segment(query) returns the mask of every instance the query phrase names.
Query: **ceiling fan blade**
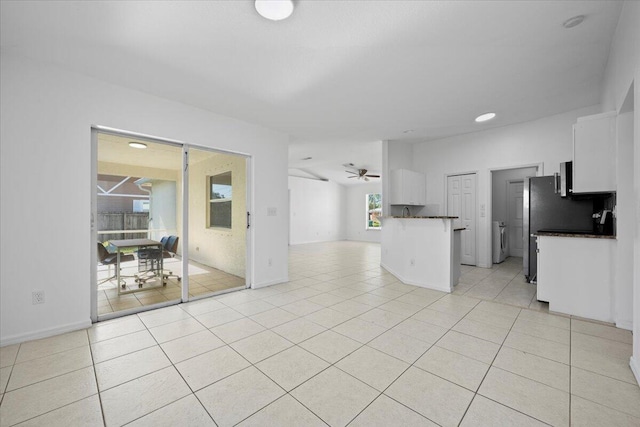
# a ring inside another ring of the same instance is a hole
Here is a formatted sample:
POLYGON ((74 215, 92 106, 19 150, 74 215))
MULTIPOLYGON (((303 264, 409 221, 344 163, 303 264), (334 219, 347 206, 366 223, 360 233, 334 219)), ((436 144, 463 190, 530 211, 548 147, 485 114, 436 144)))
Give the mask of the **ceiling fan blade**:
POLYGON ((358 173, 351 171, 347 170, 344 172, 350 173, 356 175, 358 175, 358 173))
POLYGON ((368 174, 364 176, 374 178, 380 178, 380 175, 374 175, 368 174))
POLYGON ((360 176, 355 175, 353 176, 349 176, 346 178, 358 178, 359 180, 360 176))

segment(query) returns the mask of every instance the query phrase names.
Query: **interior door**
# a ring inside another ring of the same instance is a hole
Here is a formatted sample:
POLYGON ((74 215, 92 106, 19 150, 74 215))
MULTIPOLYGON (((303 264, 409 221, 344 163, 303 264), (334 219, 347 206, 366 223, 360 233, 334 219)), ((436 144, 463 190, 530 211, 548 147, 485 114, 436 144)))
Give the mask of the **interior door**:
POLYGON ((507 231, 509 242, 509 256, 519 257, 523 256, 524 241, 523 222, 523 205, 524 181, 508 181, 507 196, 508 217, 507 220, 507 231))
POLYGON ((476 194, 476 174, 467 174, 463 175, 448 176, 447 181, 447 215, 459 217, 454 222, 454 228, 464 227, 466 229, 461 232, 461 263, 468 265, 476 265, 476 194))

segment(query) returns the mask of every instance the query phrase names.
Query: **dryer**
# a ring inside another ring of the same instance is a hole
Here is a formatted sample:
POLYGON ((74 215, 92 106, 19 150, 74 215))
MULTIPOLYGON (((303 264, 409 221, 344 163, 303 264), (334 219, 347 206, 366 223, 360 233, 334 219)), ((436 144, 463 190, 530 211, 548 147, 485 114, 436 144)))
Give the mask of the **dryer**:
POLYGON ((493 221, 493 263, 500 263, 504 261, 507 255, 508 249, 507 245, 508 241, 507 234, 507 228, 505 222, 501 221, 493 221))

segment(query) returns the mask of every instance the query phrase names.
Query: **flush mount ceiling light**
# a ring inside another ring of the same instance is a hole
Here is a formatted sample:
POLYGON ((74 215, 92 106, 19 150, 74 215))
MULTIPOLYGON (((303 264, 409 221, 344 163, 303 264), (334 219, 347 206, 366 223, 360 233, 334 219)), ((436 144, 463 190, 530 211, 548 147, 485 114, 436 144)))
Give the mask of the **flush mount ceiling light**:
POLYGON ((405 134, 409 134, 414 132, 414 130, 412 129, 407 129, 409 130, 405 130, 401 133, 405 134))
POLYGON ((562 26, 567 29, 572 28, 580 24, 584 21, 585 17, 585 15, 579 15, 570 18, 563 22, 562 26))
POLYGON ((492 119, 496 117, 496 113, 490 112, 482 114, 475 118, 475 122, 479 123, 487 121, 492 119))
POLYGON ((263 17, 270 20, 277 21, 283 20, 287 18, 292 14, 294 7, 292 0, 255 0, 255 10, 263 17))
POLYGON ((134 141, 130 142, 129 141, 128 145, 133 148, 142 149, 146 149, 147 147, 148 146, 144 143, 138 142, 132 142, 134 141))

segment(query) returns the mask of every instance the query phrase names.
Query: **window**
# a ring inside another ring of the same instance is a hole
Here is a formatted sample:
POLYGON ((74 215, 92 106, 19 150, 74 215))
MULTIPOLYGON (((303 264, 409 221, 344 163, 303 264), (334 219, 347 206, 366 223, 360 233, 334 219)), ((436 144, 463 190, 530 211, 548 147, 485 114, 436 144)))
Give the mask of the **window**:
POLYGON ((366 208, 367 216, 366 229, 381 229, 381 223, 379 218, 382 216, 382 207, 381 194, 375 193, 371 194, 366 194, 366 208))
POLYGON ((209 195, 209 227, 228 228, 230 229, 232 224, 232 174, 231 171, 208 177, 209 195))
POLYGON ((150 206, 150 201, 148 200, 133 200, 133 212, 139 213, 140 212, 149 212, 150 206))

